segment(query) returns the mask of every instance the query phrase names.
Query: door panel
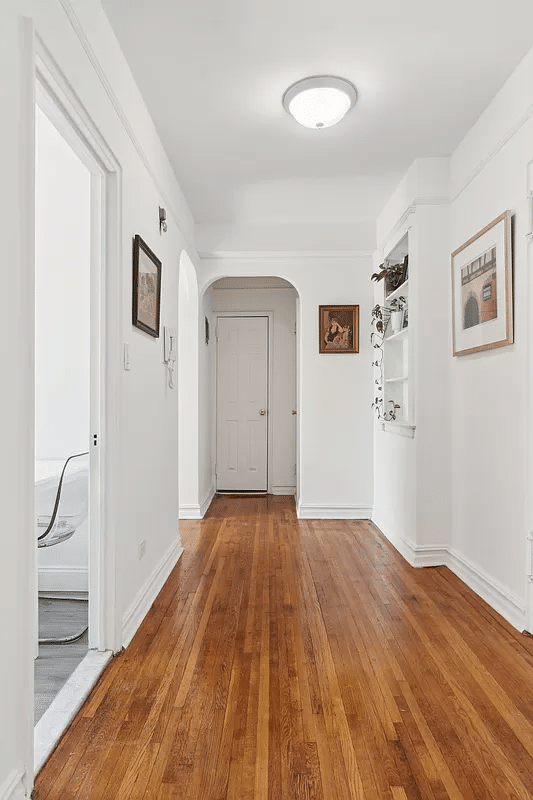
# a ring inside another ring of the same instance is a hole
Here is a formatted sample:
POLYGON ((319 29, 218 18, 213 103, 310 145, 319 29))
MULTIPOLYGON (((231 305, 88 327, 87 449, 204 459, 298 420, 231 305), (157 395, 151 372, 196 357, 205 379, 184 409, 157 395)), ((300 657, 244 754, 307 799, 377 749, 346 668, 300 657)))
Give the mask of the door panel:
POLYGON ((217 328, 217 489, 221 491, 267 491, 268 416, 267 412, 268 384, 268 317, 219 317, 217 328))

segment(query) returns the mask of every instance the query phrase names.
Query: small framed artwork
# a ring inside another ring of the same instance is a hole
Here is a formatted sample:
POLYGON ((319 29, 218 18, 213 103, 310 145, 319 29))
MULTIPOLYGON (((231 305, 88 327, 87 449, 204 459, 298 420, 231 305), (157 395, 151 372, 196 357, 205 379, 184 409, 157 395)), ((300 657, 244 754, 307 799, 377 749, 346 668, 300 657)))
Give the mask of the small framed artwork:
POLYGON ((511 211, 506 211, 454 251, 451 256, 452 276, 452 308, 453 356, 459 356, 511 344, 513 339, 512 257, 511 252, 511 211))
POLYGON ((159 337, 160 319, 161 277, 162 263, 139 235, 135 235, 133 246, 133 288, 132 321, 134 325, 155 338, 159 337))
POLYGON ((319 353, 359 353, 359 305, 337 305, 331 306, 319 305, 319 353))

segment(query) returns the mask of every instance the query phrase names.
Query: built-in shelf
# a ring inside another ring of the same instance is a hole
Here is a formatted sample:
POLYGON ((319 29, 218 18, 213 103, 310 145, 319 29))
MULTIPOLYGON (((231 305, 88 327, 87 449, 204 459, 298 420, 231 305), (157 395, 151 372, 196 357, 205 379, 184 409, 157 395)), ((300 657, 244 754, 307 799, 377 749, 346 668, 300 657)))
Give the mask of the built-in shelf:
POLYGON ((399 377, 389 378, 384 381, 387 383, 399 383, 404 382, 408 380, 408 376, 401 376, 399 377))
POLYGON ((402 422, 393 421, 389 422, 382 422, 381 426, 382 430, 409 438, 414 438, 415 430, 416 427, 417 426, 402 422))
POLYGON ((408 332, 408 326, 406 326, 406 327, 395 333, 390 335, 385 338, 385 342, 395 341, 403 339, 407 336, 408 332))
POLYGON ((385 300, 385 304, 388 305, 390 301, 398 297, 404 295, 408 291, 408 287, 409 279, 407 279, 396 289, 386 296, 385 300))

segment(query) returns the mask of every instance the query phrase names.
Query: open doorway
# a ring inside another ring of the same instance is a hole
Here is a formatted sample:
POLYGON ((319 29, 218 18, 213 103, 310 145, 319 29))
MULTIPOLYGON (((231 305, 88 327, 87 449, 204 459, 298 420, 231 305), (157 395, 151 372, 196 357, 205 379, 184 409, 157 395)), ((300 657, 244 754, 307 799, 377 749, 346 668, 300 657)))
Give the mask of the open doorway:
POLYGON ((88 651, 89 557, 89 455, 90 423, 90 361, 91 173, 43 111, 36 107, 35 282, 35 456, 38 592, 38 653, 35 663, 34 723, 39 721, 88 651))
POLYGON ((219 279, 212 284, 210 294, 216 333, 214 435, 215 489, 220 493, 260 493, 294 495, 296 491, 297 458, 296 454, 297 416, 297 292, 292 284, 281 278, 267 276, 263 277, 231 277, 219 279))
POLYGON ((35 702, 34 767, 38 773, 122 640, 121 611, 115 600, 115 491, 117 466, 114 460, 117 406, 120 401, 119 363, 112 355, 119 352, 121 315, 120 241, 118 235, 120 204, 118 163, 45 49, 38 44, 36 57, 35 250, 35 418, 27 423, 35 427, 36 460, 35 525, 35 568, 32 595, 35 610, 34 647, 35 665, 39 664, 38 600, 39 590, 49 619, 39 638, 74 639, 54 646, 68 663, 64 675, 48 651, 55 686, 46 686, 46 693, 55 697, 42 698, 40 709, 35 702), (53 607, 66 597, 72 602, 57 615, 53 607), (62 649, 73 645, 79 651, 70 655, 62 649), (48 547, 37 547, 38 539, 48 540, 48 547))

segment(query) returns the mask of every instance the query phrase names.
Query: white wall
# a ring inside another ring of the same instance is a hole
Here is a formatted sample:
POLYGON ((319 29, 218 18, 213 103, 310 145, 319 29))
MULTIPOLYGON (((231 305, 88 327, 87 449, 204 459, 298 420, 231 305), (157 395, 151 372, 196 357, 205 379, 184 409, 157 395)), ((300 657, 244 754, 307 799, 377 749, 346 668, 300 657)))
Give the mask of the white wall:
POLYGON ((112 498, 116 508, 113 531, 116 538, 115 571, 117 582, 106 620, 109 646, 118 647, 131 636, 180 551, 177 530, 178 502, 177 391, 167 388, 162 339, 153 339, 131 325, 132 270, 131 266, 132 238, 138 232, 163 262, 161 323, 177 326, 178 267, 181 250, 191 251, 192 220, 183 196, 118 45, 97 0, 49 0, 7 0, 0 5, 0 88, 3 106, 3 122, 0 132, 0 162, 3 188, 0 198, 0 235, 10 263, 3 273, 4 304, 1 319, 1 373, 8 390, 1 394, 2 446, 0 454, 0 499, 5 529, 13 532, 4 540, 0 570, 0 600, 7 613, 2 615, 2 645, 11 656, 0 662, 0 796, 22 797, 31 788, 33 767, 32 687, 33 683, 33 599, 30 592, 34 571, 33 481, 34 443, 33 426, 34 348, 33 223, 34 214, 33 177, 34 123, 32 37, 24 34, 31 21, 72 90, 116 161, 119 172, 120 228, 118 232, 120 258, 112 264, 113 274, 121 283, 121 301, 110 309, 110 327, 116 326, 121 343, 109 356, 117 411, 113 424, 113 465, 117 479, 112 498), (159 236, 158 205, 168 208, 169 232, 159 236), (131 371, 122 370, 122 341, 130 343, 131 371), (138 560, 138 547, 141 539, 147 539, 146 557, 138 560))
MULTIPOLYGON (((36 173, 35 310, 35 455, 37 463, 36 478, 41 477, 39 472, 40 462, 55 462, 58 478, 66 457, 89 450, 90 352, 90 235, 91 203, 90 172, 42 111, 37 107, 36 120, 36 173)), ((38 549, 39 591, 88 591, 88 525, 86 521, 71 539, 57 547, 38 549)))
POLYGON ((275 275, 291 282, 300 296, 298 344, 299 396, 298 412, 299 440, 298 510, 302 517, 368 517, 371 511, 373 488, 372 465, 372 355, 369 340, 368 322, 372 305, 372 286, 369 280, 371 263, 368 257, 337 258, 332 255, 328 257, 263 259, 259 258, 219 259, 203 259, 199 273, 200 291, 219 277, 275 275), (360 304, 360 353, 354 355, 318 354, 318 308, 319 304, 360 304))
MULTIPOLYGON (((274 494, 294 494, 296 478, 295 467, 296 462, 295 419, 291 411, 296 408, 296 338, 295 334, 296 322, 296 291, 288 286, 269 288, 244 288, 219 288, 219 283, 214 283, 213 288, 213 316, 215 320, 217 312, 232 311, 269 311, 273 313, 273 345, 271 382, 272 400, 270 411, 272 415, 272 462, 269 466, 272 486, 274 494)), ((258 280, 258 286, 264 285, 258 280)))
POLYGON ((198 464, 199 444, 199 430, 198 426, 199 406, 198 363, 200 339, 197 334, 199 323, 199 305, 198 288, 195 269, 187 252, 183 251, 180 258, 179 275, 179 292, 178 349, 177 367, 179 408, 179 494, 180 502, 179 513, 181 518, 196 518, 200 516, 198 497, 199 487, 199 468, 198 464))
POLYGON ((529 173, 533 159, 533 50, 521 64, 451 157, 452 194, 450 250, 454 250, 506 209, 513 213, 514 313, 514 344, 493 350, 454 358, 451 364, 451 403, 453 422, 453 513, 452 548, 457 557, 480 582, 481 591, 520 629, 526 627, 526 535, 532 524, 531 473, 527 457, 527 444, 531 431, 531 410, 528 406, 528 376, 531 372, 531 293, 526 235, 530 228, 526 197, 533 184, 529 173))
POLYGON ((533 387, 532 315, 533 283, 530 276, 533 221, 526 197, 533 188, 533 54, 531 50, 452 155, 423 179, 424 158, 410 169, 378 220, 378 238, 386 246, 400 216, 414 213, 420 226, 417 246, 424 249, 432 280, 410 305, 410 320, 418 331, 416 361, 416 435, 412 443, 392 442, 387 453, 376 444, 376 507, 385 532, 410 538, 415 547, 405 554, 416 563, 445 563, 520 630, 533 627, 533 599, 527 575, 531 570, 531 546, 526 537, 533 528, 532 459, 529 455, 533 440, 531 398, 533 387), (507 209, 513 213, 514 344, 454 358, 451 341, 451 287, 449 254, 507 209), (407 481, 398 482, 394 491, 387 494, 387 484, 378 489, 379 471, 392 481, 394 471, 407 474, 407 481), (449 213, 431 219, 431 208, 436 209, 449 194, 449 213), (422 426, 436 433, 419 447, 422 426))
POLYGON ((213 290, 209 287, 204 291, 200 287, 200 298, 198 324, 199 358, 198 362, 199 378, 199 437, 198 441, 199 463, 199 517, 205 514, 213 496, 215 488, 214 409, 215 384, 214 375, 216 352, 216 343, 214 333, 214 322, 212 310, 213 296, 213 290), (205 344, 205 320, 206 316, 210 324, 210 340, 208 345, 205 344))
MULTIPOLYGON (((415 425, 414 438, 402 437, 394 426, 384 426, 376 420, 375 428, 374 499, 373 520, 410 562, 419 565, 443 563, 450 539, 451 505, 450 331, 449 280, 449 210, 447 201, 449 165, 447 159, 418 159, 413 164, 384 209, 377 222, 379 249, 375 257, 375 268, 407 233, 409 244, 409 327, 408 332, 410 406, 409 421, 415 425)), ((382 284, 377 284, 375 301, 383 303, 382 284)))

